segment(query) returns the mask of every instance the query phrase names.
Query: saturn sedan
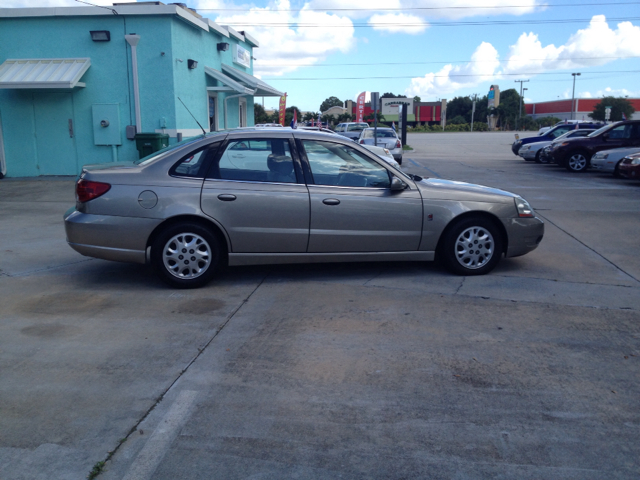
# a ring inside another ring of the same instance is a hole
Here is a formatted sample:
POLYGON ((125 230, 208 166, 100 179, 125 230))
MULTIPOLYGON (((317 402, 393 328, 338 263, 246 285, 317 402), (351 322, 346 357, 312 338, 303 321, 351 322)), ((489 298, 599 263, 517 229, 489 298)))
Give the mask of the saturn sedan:
POLYGON ((175 288, 200 287, 209 281, 223 264, 236 265, 360 261, 431 261, 438 258, 456 275, 478 275, 490 272, 503 257, 517 257, 535 249, 543 237, 544 225, 524 198, 505 191, 466 183, 408 175, 347 138, 312 132, 284 129, 254 128, 207 134, 181 142, 127 166, 85 166, 76 184, 77 204, 63 215, 69 245, 83 255, 104 259, 152 265, 162 279, 175 288))

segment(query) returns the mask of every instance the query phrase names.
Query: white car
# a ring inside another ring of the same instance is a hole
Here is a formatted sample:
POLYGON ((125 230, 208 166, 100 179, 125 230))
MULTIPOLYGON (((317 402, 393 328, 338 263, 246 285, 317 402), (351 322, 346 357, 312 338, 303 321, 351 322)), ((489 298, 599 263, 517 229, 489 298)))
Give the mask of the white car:
POLYGON ((570 130, 554 139, 531 143, 522 146, 518 152, 518 155, 522 157, 526 161, 535 161, 538 163, 548 163, 546 162, 541 162, 540 159, 544 148, 553 143, 558 141, 562 141, 568 138, 584 137, 596 130, 594 129, 573 129, 575 130, 570 130))
POLYGON ((622 148, 599 151, 591 157, 591 168, 600 172, 606 173, 607 172, 612 172, 616 177, 619 176, 618 167, 624 157, 630 155, 637 153, 640 153, 640 148, 636 147, 631 148, 622 148))
POLYGON ((548 131, 556 126, 563 124, 572 124, 579 123, 582 121, 575 119, 577 120, 567 120, 559 122, 552 126, 542 127, 538 130, 538 135, 542 135, 548 131))
POLYGON ((364 146, 369 145, 374 145, 386 148, 390 151, 396 161, 401 165, 402 161, 403 148, 395 130, 388 127, 377 127, 377 138, 374 138, 374 133, 376 129, 371 127, 364 129, 361 133, 357 143, 364 146))

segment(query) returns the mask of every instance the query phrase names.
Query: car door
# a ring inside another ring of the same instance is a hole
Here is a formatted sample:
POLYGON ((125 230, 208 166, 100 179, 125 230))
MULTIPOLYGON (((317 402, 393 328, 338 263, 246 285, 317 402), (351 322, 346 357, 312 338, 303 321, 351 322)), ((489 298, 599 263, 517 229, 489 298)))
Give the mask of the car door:
POLYGON ((618 125, 600 136, 601 141, 594 150, 597 151, 619 148, 630 147, 640 145, 640 141, 638 129, 639 124, 632 124, 627 124, 618 125))
POLYGON ((400 191, 391 191, 390 185, 393 174, 379 162, 350 146, 335 142, 303 139, 299 141, 302 157, 309 169, 310 178, 308 182, 311 215, 308 253, 343 252, 390 252, 418 250, 421 238, 423 209, 421 196, 416 186, 407 178, 401 178, 407 185, 407 189, 400 191))
POLYGON ((309 193, 304 183, 299 161, 294 158, 290 135, 257 135, 253 137, 240 136, 232 134, 215 159, 204 182, 201 197, 202 212, 215 219, 226 231, 231 243, 231 251, 235 253, 304 253, 307 248, 309 232, 309 193))

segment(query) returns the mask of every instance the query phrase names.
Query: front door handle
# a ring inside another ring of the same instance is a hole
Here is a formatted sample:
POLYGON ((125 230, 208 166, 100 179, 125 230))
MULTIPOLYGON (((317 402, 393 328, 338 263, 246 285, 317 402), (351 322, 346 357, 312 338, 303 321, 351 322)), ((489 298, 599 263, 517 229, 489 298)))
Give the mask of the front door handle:
POLYGON ((341 202, 337 199, 333 198, 328 198, 324 200, 323 199, 323 203, 327 205, 339 205, 340 203, 341 202))
POLYGON ((232 194, 220 194, 219 196, 218 194, 218 199, 222 201, 234 201, 236 198, 236 196, 232 194))

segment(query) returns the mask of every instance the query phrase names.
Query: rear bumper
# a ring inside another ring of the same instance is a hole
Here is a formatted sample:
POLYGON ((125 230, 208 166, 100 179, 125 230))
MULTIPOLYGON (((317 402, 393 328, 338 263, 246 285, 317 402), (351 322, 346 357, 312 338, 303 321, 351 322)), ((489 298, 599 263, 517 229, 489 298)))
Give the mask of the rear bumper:
POLYGON ((83 255, 102 259, 125 262, 146 263, 146 253, 147 241, 152 232, 163 220, 133 217, 123 217, 87 214, 79 212, 72 207, 64 215, 65 230, 69 246, 83 255))

